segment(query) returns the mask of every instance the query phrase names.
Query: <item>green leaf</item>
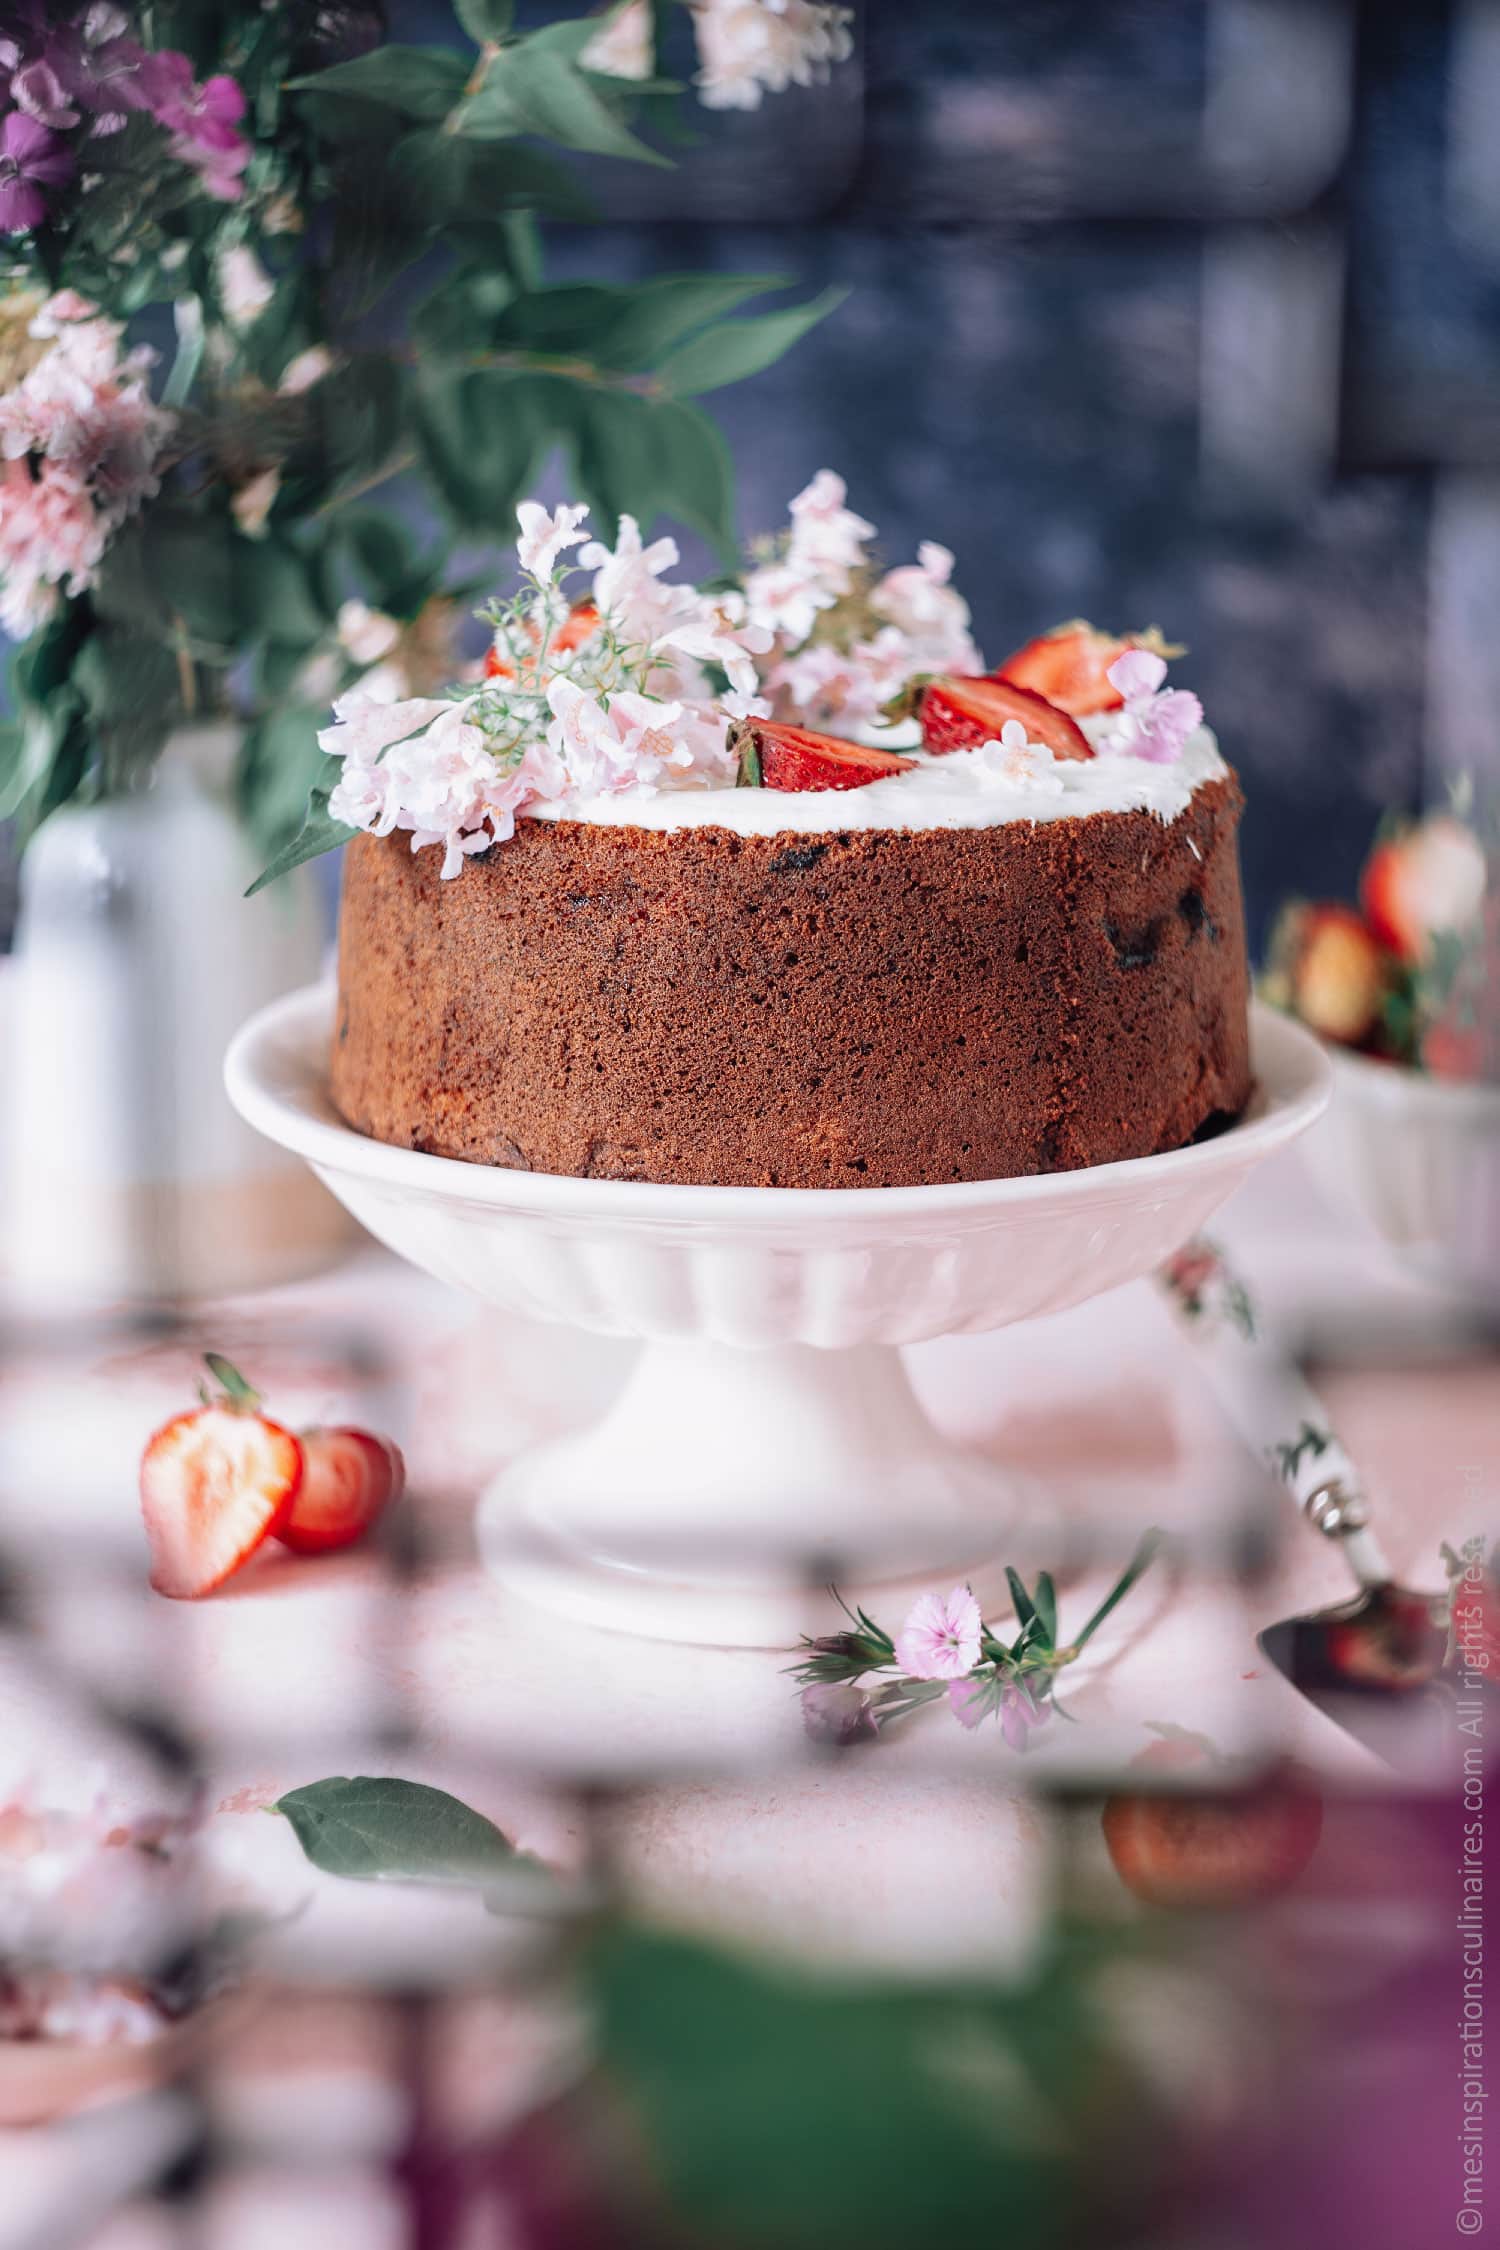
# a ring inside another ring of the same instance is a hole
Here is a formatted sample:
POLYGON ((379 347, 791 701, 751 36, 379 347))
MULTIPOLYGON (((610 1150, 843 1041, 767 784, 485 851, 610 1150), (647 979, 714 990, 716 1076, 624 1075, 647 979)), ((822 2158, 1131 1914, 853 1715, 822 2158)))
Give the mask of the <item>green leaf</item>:
POLYGON ((1050 1573, 1045 1571, 1039 1574, 1033 1593, 1033 1603, 1045 1645, 1049 1650, 1056 1646, 1057 1620, 1057 1605, 1054 1581, 1050 1573))
POLYGON ((310 790, 306 813, 299 829, 273 857, 245 894, 251 897, 286 873, 347 843, 356 831, 332 818, 328 809, 331 792, 342 770, 342 760, 324 753, 318 780, 310 790))
POLYGON ((449 48, 386 43, 324 70, 289 80, 289 92, 337 96, 382 106, 421 123, 439 123, 461 99, 472 67, 465 56, 449 48))
POLYGON ((308 1859, 322 1870, 345 1878, 459 1885, 483 1890, 513 1871, 520 1855, 494 1823, 443 1790, 394 1777, 333 1777, 291 1792, 272 1807, 289 1821, 308 1859))
POLYGON ((364 596, 374 607, 386 610, 393 595, 413 571, 416 559, 412 538, 403 520, 387 510, 363 509, 345 516, 339 528, 348 547, 364 596))
POLYGON ((676 397, 687 397, 725 387, 763 371, 844 300, 848 289, 834 286, 806 305, 717 325, 685 343, 663 360, 657 370, 663 386, 676 397))
POLYGON ((205 1363, 226 1396, 234 1404, 252 1408, 258 1404, 260 1395, 233 1364, 222 1355, 214 1352, 207 1352, 204 1356, 205 1363))
POLYGON ((491 66, 482 86, 462 108, 458 136, 477 140, 531 133, 576 150, 671 168, 671 160, 631 133, 614 107, 597 89, 602 82, 585 73, 542 32, 504 49, 491 66))
POLYGON ((237 767, 236 788, 240 811, 258 848, 270 859, 281 853, 300 833, 314 789, 323 786, 326 791, 338 777, 318 743, 318 732, 329 724, 329 711, 323 707, 293 703, 259 717, 244 733, 237 767))
POLYGON ((456 0, 456 11, 462 27, 476 43, 482 45, 504 39, 510 30, 514 16, 514 0, 456 0))
POLYGON ((235 542, 237 608, 241 636, 267 639, 309 648, 321 638, 330 621, 320 606, 307 561, 289 543, 273 537, 235 542))
POLYGON ((1037 1612, 1021 1578, 1014 1568, 1007 1566, 1005 1574, 1018 1621, 1024 1632, 1030 1630, 1036 1622, 1037 1612))
POLYGON ((536 209, 560 217, 586 220, 596 215, 590 196, 558 162, 540 152, 425 129, 404 135, 388 161, 392 194, 423 214, 429 233, 441 231, 450 221, 467 222, 479 214, 536 209))
POLYGON ((733 465, 721 429, 701 410, 688 404, 665 401, 654 404, 662 479, 657 503, 661 511, 698 531, 712 543, 729 571, 737 567, 739 551, 735 525, 735 485, 733 465))
POLYGON ((394 472, 406 432, 406 384, 404 372, 385 355, 371 352, 359 355, 324 378, 306 397, 307 425, 283 466, 278 505, 288 518, 303 517, 331 503, 347 485, 367 485, 388 470, 394 472))
POLYGON ((576 386, 554 376, 496 370, 469 370, 460 374, 434 368, 426 372, 418 385, 417 418, 425 463, 439 493, 459 526, 493 536, 510 516, 545 454, 572 426, 571 402, 576 386))
POLYGON ((593 340, 590 355, 597 365, 624 370, 652 369, 675 346, 694 331, 732 311, 747 298, 787 286, 786 277, 771 274, 747 275, 688 274, 663 276, 634 289, 618 292, 618 308, 612 322, 593 340))
POLYGON ((1076 1649, 1081 1649, 1097 1629, 1136 1583, 1153 1561, 1162 1543, 1163 1533, 1153 1528, 1143 1536, 1130 1563, 1125 1571, 1071 1644, 1076 1649))

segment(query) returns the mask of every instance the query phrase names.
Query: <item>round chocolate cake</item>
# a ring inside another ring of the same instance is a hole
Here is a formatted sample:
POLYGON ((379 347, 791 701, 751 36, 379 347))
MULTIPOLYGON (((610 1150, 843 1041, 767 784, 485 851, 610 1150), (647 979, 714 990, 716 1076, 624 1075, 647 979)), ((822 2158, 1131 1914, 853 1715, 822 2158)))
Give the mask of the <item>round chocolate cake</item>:
POLYGON ((344 1119, 376 1139, 477 1163, 614 1179, 806 1188, 907 1186, 1067 1170, 1174 1149, 1240 1110, 1249 1093, 1248 982, 1236 848, 1240 794, 1207 729, 1199 728, 1173 765, 1089 755, 1021 766, 997 744, 907 762, 862 787, 706 789, 606 796, 542 808, 444 882, 437 851, 412 849, 408 835, 357 836, 346 854, 332 1090, 344 1119))

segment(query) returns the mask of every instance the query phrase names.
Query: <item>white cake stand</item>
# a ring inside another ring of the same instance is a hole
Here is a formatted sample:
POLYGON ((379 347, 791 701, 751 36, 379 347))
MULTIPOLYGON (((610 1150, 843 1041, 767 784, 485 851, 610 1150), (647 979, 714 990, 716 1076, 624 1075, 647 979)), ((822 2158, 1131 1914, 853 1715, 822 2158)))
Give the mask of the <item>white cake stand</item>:
POLYGON ((333 993, 321 987, 296 993, 255 1016, 236 1037, 225 1064, 229 1095, 250 1124, 302 1157, 373 1234, 404 1258, 503 1311, 646 1342, 621 1395, 598 1423, 522 1456, 493 1482, 480 1503, 480 1540, 489 1568, 534 1599, 591 1622, 678 1640, 782 1646, 809 1614, 807 1594, 831 1573, 862 1597, 879 1587, 887 1613, 903 1588, 976 1573, 1024 1523, 1035 1530, 1041 1496, 937 1432, 916 1401, 897 1347, 928 1338, 983 1331, 1063 1309, 1151 1270, 1196 1231, 1255 1166, 1310 1125, 1327 1101, 1328 1067, 1311 1036, 1259 1007, 1253 1024, 1257 1088, 1244 1117, 1216 1138, 1174 1153, 1063 1174, 904 1189, 808 1190, 657 1185, 492 1169, 387 1146, 343 1125, 327 1093, 333 993))

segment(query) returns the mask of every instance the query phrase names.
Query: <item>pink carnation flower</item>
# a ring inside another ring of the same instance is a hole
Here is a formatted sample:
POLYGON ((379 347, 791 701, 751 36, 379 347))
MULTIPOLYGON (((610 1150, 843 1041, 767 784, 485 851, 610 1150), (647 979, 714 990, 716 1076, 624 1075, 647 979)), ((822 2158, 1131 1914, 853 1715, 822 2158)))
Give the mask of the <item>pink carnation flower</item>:
POLYGON ((1107 752, 1129 754, 1157 764, 1177 761, 1190 735, 1202 723, 1203 711, 1199 698, 1189 691, 1164 688, 1166 661, 1152 650, 1131 648, 1114 661, 1106 675, 1126 702, 1096 746, 1107 752))
POLYGON ((931 1591, 920 1596, 913 1606, 895 1642, 896 1660, 907 1675, 921 1679, 959 1679, 979 1661, 983 1620, 977 1601, 967 1586, 957 1586, 945 1597, 931 1591))

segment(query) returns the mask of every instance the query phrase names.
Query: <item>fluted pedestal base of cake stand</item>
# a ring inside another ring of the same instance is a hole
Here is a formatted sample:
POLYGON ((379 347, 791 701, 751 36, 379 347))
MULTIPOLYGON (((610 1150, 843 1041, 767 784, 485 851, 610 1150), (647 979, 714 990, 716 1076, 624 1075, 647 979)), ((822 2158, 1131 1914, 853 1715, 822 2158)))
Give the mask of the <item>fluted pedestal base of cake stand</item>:
POLYGON ((1067 1174, 907 1189, 811 1190, 701 1188, 572 1178, 478 1167, 377 1143, 344 1126, 329 1102, 326 1070, 334 997, 316 987, 265 1009, 236 1037, 225 1066, 230 1095, 249 1123, 302 1156, 365 1227, 405 1259, 507 1311, 645 1341, 641 1362, 601 1422, 522 1456, 491 1484, 480 1505, 480 1544, 489 1569, 536 1601, 595 1623, 676 1640, 782 1646, 828 1603, 816 1590, 831 1576, 856 1596, 879 1593, 888 1612, 903 1591, 961 1574, 982 1588, 1008 1540, 1031 1549, 1046 1531, 1048 1495, 944 1438, 921 1411, 898 1354, 905 1342, 988 1330, 1069 1306, 1150 1271, 1202 1225, 1257 1164, 1309 1124, 1326 1101, 1328 1070, 1316 1042, 1284 1019, 1256 1010, 1256 1090, 1244 1115, 1216 1138, 1167 1154, 1067 1174))

